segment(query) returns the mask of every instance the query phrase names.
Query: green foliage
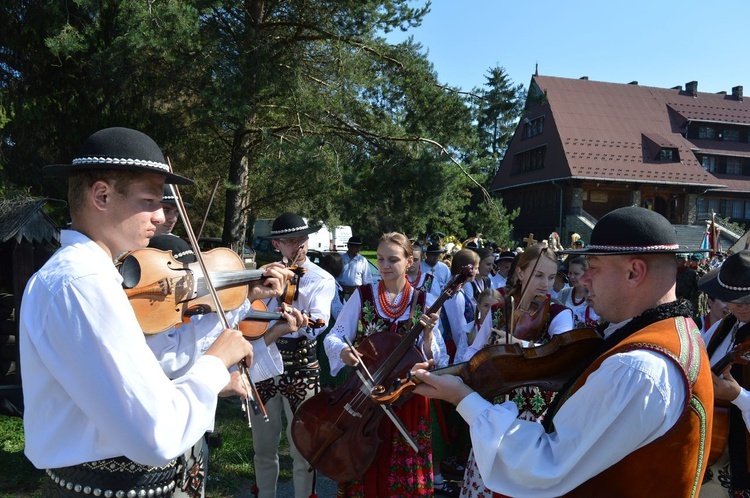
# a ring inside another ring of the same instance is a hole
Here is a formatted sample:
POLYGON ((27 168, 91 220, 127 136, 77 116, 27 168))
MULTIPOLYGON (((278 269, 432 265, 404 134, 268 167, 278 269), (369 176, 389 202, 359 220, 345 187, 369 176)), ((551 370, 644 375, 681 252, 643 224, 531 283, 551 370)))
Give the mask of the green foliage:
POLYGON ((81 0, 61 3, 6 3, 0 9, 1 76, 3 84, 0 142, 2 146, 0 184, 28 185, 32 194, 65 198, 64 184, 44 178, 39 172, 44 164, 69 161, 87 135, 106 126, 128 126, 144 130, 159 143, 178 172, 196 178, 196 186, 183 188, 194 226, 203 218, 216 177, 221 178, 218 195, 213 199, 203 234, 239 243, 252 220, 290 210, 332 224, 349 224, 364 237, 376 237, 384 231, 494 233, 501 239, 508 230, 509 216, 486 200, 479 186, 488 186, 508 139, 521 88, 512 86, 501 67, 490 69, 487 88, 472 101, 440 84, 423 48, 411 40, 390 46, 381 35, 395 29, 407 30, 420 24, 430 7, 405 0, 226 1, 210 0, 105 1, 81 0))

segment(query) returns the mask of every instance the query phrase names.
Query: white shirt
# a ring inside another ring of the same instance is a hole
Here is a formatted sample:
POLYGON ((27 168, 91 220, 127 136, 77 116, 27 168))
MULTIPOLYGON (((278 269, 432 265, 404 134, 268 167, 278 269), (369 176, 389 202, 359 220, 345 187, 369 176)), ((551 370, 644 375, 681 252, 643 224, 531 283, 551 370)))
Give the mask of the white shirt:
POLYGON ((213 356, 201 356, 183 377, 170 381, 148 347, 134 312, 121 286, 122 280, 112 261, 102 248, 78 231, 63 230, 62 246, 28 282, 20 311, 19 329, 21 364, 24 386, 26 455, 37 468, 55 468, 124 455, 141 464, 159 466, 184 453, 207 431, 212 430, 218 392, 230 381, 229 373, 221 360, 213 356))
POLYGON ((505 287, 507 279, 498 272, 494 275, 490 275, 491 287, 496 290, 500 289, 505 287))
MULTIPOLYGON (((467 321, 465 315, 465 309, 467 300, 475 301, 468 293, 471 288, 470 283, 466 283, 449 299, 444 302, 443 308, 448 319, 451 335, 456 346, 455 362, 462 358, 468 346, 467 329, 467 323, 471 323, 472 320, 467 321)), ((474 310, 477 303, 473 303, 474 310)))
POLYGON ((528 498, 561 496, 616 463, 627 455, 665 434, 679 418, 684 407, 686 391, 682 374, 676 364, 654 351, 636 350, 610 356, 587 379, 584 385, 563 404, 554 418, 555 432, 547 434, 540 423, 517 419, 518 409, 513 401, 494 406, 474 392, 459 403, 457 410, 469 424, 475 458, 483 481, 488 488, 505 495, 528 498))
MULTIPOLYGON (((192 366, 197 358, 203 355, 224 330, 217 312, 192 316, 189 322, 156 335, 146 336, 146 342, 158 360, 165 374, 170 378, 175 378, 185 374, 192 366)), ((263 337, 250 341, 253 347, 253 362, 249 371, 251 378, 255 383, 283 373, 283 362, 276 344, 267 345, 263 337)), ((236 328, 241 320, 252 311, 252 304, 246 299, 239 308, 226 312, 227 319, 231 328, 236 328)))
POLYGON ((342 254, 342 259, 344 263, 344 267, 341 274, 337 279, 340 284, 346 286, 357 286, 372 282, 372 277, 369 263, 365 257, 360 254, 355 255, 352 259, 347 252, 342 254))
MULTIPOLYGON (((346 302, 330 332, 325 336, 324 343, 325 350, 330 362, 331 375, 335 376, 345 365, 341 357, 341 351, 348 347, 343 338, 348 337, 350 341, 354 342, 359 323, 362 304, 360 292, 358 288, 346 302)), ((448 357, 439 327, 437 325, 433 330, 432 336, 431 351, 437 367, 447 366, 448 357)), ((370 284, 373 293, 376 308, 381 316, 386 316, 377 299, 377 286, 370 284)), ((398 320, 400 321, 408 319, 411 313, 411 306, 409 306, 398 320)), ((435 300, 427 293, 425 305, 429 308, 435 300)), ((422 335, 420 334, 416 345, 424 352, 422 335)), ((396 299, 397 303, 403 298, 403 292, 396 299)))
MULTIPOLYGON (((286 338, 296 338, 305 336, 312 340, 321 332, 326 330, 331 314, 331 304, 336 293, 335 280, 332 275, 315 264, 307 257, 302 265, 308 271, 300 278, 298 290, 298 297, 292 302, 291 306, 301 311, 307 312, 308 316, 314 320, 322 319, 325 323, 323 327, 315 329, 307 327, 285 335, 286 338)), ((268 309, 274 309, 278 304, 279 299, 273 298, 268 304, 268 309)), ((271 321, 269 327, 276 323, 271 321)))
MULTIPOLYGON (((750 392, 743 387, 737 399, 730 401, 741 410, 743 419, 747 428, 750 429, 750 392)), ((723 341, 719 345, 710 359, 711 366, 713 366, 721 360, 730 350, 733 346, 733 334, 729 333, 723 341)), ((708 344, 723 320, 720 320, 711 326, 704 336, 704 342, 708 344)), ((736 322, 737 328, 741 327, 746 324, 740 322, 736 322)))
POLYGON ((573 287, 564 287, 558 294, 556 298, 560 301, 561 304, 572 310, 574 317, 576 327, 581 327, 585 326, 587 320, 597 321, 599 317, 591 307, 587 303, 585 297, 579 303, 575 303, 573 299, 573 287))
POLYGON ((439 260, 434 266, 430 266, 426 261, 422 261, 420 265, 421 271, 426 274, 427 273, 432 274, 434 277, 429 293, 436 297, 440 296, 443 290, 452 277, 450 269, 446 264, 439 260))

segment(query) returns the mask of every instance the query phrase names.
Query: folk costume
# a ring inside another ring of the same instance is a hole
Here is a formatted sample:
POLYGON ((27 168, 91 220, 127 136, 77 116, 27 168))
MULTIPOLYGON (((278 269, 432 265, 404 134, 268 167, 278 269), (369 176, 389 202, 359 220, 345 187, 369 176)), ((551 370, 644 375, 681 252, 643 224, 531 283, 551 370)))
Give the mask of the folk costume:
POLYGON ((475 314, 476 304, 475 300, 471 295, 470 286, 465 284, 449 299, 443 304, 441 316, 441 321, 443 328, 443 337, 450 359, 450 364, 454 363, 455 358, 462 358, 468 346, 467 329, 467 325, 473 321, 475 314))
MULTIPOLYGON (((708 455, 706 435, 712 423, 713 401, 711 371, 698 331, 690 317, 690 307, 681 300, 648 309, 639 316, 607 327, 600 354, 571 379, 570 388, 564 388, 550 409, 543 425, 518 419, 518 406, 511 402, 493 405, 474 392, 462 399, 457 408, 470 425, 475 456, 484 483, 491 489, 509 496, 529 497, 542 496, 692 497, 697 495, 708 455)), ((602 217, 594 228, 589 248, 575 253, 603 255, 677 252, 679 245, 669 222, 659 214, 642 208, 629 207, 615 210, 602 217)))
MULTIPOLYGON (((441 261, 437 261, 433 267, 425 260, 420 263, 420 268, 423 273, 433 275, 433 282, 429 291, 434 297, 438 297, 452 277, 450 267, 441 261)), ((446 251, 435 245, 431 245, 425 250, 425 254, 441 254, 446 251)))
MULTIPOLYGON (((85 494, 108 496, 171 496, 176 485, 177 458, 213 427, 217 395, 231 378, 221 359, 202 355, 181 377, 170 380, 147 345, 136 316, 122 288, 122 280, 109 254, 86 235, 74 230, 62 230, 61 247, 27 283, 19 316, 21 366, 24 383, 26 456, 37 468, 48 469, 45 496, 79 496, 85 494)), ((75 169, 119 169, 163 174, 170 183, 187 184, 191 180, 171 173, 158 146, 145 134, 125 128, 109 128, 95 133, 85 141, 73 164, 45 166, 45 173, 64 178, 75 169)))
MULTIPOLYGON (((416 454, 388 419, 384 419, 380 427, 383 437, 373 464, 360 479, 346 483, 339 483, 338 497, 370 497, 375 498, 413 496, 433 496, 433 464, 430 446, 431 428, 429 400, 421 396, 414 396, 404 404, 393 409, 421 450, 420 454, 416 454)), ((405 335, 434 300, 429 294, 422 292, 416 292, 408 284, 391 305, 383 301, 384 291, 379 291, 379 285, 369 284, 360 287, 347 301, 332 330, 325 338, 325 350, 330 362, 333 376, 346 366, 341 358, 341 351, 348 347, 343 338, 347 337, 357 346, 364 337, 379 332, 384 332, 405 335)), ((433 329, 431 351, 436 365, 447 366, 447 359, 439 330, 433 329)), ((421 334, 416 347, 423 348, 421 334)))
MULTIPOLYGON (((434 280, 434 274, 422 272, 421 263, 418 270, 417 274, 413 279, 407 272, 406 277, 412 287, 413 288, 426 293, 432 294, 432 288, 434 280)), ((437 295, 439 296, 439 292, 437 295)))
MULTIPOLYGON (((171 380, 185 374, 198 358, 203 355, 223 331, 223 326, 216 313, 194 315, 177 329, 173 327, 163 333, 146 336, 146 342, 156 357, 164 372, 171 380)), ((176 487, 174 493, 175 498, 196 498, 205 496, 205 487, 208 473, 210 432, 206 434, 178 460, 176 487)), ((268 379, 283 372, 282 359, 275 343, 267 345, 262 338, 253 341, 254 360, 250 370, 250 376, 255 382, 268 379)), ((154 236, 149 243, 149 247, 171 251, 173 257, 182 263, 192 263, 197 261, 193 252, 185 241, 171 234, 154 236)), ((240 320, 252 311, 252 304, 246 299, 239 308, 225 312, 231 328, 237 328, 240 320)))
MULTIPOLYGON (((509 400, 517 405, 518 419, 533 421, 541 421, 555 396, 555 392, 543 390, 533 386, 529 386, 513 390, 507 395, 509 400)), ((491 308, 488 315, 481 325, 474 341, 466 351, 460 361, 469 361, 477 352, 485 347, 498 343, 497 332, 503 322, 504 303, 495 303, 491 308)), ((551 302, 550 307, 550 313, 539 340, 538 344, 522 343, 527 347, 545 344, 553 336, 573 329, 573 314, 569 309, 559 303, 551 302)), ((472 450, 467 463, 460 496, 473 498, 494 496, 492 492, 484 484, 481 477, 472 450)), ((504 401, 505 395, 495 400, 496 404, 504 401)))
MULTIPOLYGON (((320 368, 316 353, 317 336, 326 328, 330 318, 331 304, 336 292, 335 280, 332 275, 315 264, 306 257, 302 266, 308 271, 300 278, 296 296, 290 306, 307 313, 312 319, 321 319, 326 323, 321 329, 303 328, 275 340, 284 362, 284 370, 282 374, 255 384, 265 406, 269 421, 265 422, 262 415, 252 415, 252 427, 254 458, 257 485, 252 491, 262 498, 275 498, 279 471, 278 450, 282 427, 282 411, 287 421, 287 433, 293 464, 293 477, 296 496, 308 496, 314 492, 315 473, 309 471, 309 464, 299 453, 292 440, 290 425, 294 413, 302 402, 320 391, 320 368)), ((273 222, 270 238, 295 238, 317 231, 319 227, 310 227, 298 214, 284 213, 273 222)), ((275 308, 277 303, 273 299, 268 308, 275 308)))
POLYGON ((581 296, 577 296, 574 287, 566 287, 561 290, 557 297, 558 301, 573 312, 575 328, 590 327, 595 328, 598 323, 599 317, 593 309, 587 304, 585 295, 581 296))
MULTIPOLYGON (((732 401, 728 409, 728 418, 729 430, 727 443, 720 458, 707 469, 700 497, 750 497, 750 476, 748 452, 750 448, 750 391, 750 366, 736 364, 731 367, 731 374, 742 388, 738 397, 732 401)), ((745 250, 732 255, 718 268, 703 276, 699 282, 700 289, 710 295, 725 302, 746 303, 750 302, 750 251, 745 250)), ((717 363, 736 346, 741 344, 750 338, 750 324, 741 322, 733 315, 728 315, 709 329, 705 335, 706 347, 712 366, 717 363)))

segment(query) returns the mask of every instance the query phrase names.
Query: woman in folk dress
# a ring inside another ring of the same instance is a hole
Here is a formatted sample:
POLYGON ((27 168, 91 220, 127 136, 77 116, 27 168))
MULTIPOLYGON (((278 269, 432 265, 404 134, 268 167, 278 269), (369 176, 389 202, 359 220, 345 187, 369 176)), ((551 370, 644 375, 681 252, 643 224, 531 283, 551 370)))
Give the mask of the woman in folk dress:
MULTIPOLYGON (((359 356, 345 344, 345 336, 357 346, 365 336, 380 332, 406 335, 417 320, 425 325, 417 345, 427 359, 434 359, 437 366, 447 365, 447 356, 440 332, 436 327, 438 314, 422 315, 434 300, 427 292, 416 292, 406 280, 406 269, 413 264, 412 245, 405 235, 393 232, 381 236, 377 251, 377 261, 382 280, 377 284, 366 284, 359 287, 344 305, 335 325, 325 339, 325 349, 334 375, 345 366, 354 367, 359 361, 359 356)), ((400 406, 392 408, 420 449, 419 455, 407 443, 390 420, 384 417, 380 427, 383 440, 373 463, 361 478, 351 482, 339 483, 338 497, 374 497, 433 496, 433 469, 431 445, 431 426, 429 401, 421 396, 414 396, 400 406)))

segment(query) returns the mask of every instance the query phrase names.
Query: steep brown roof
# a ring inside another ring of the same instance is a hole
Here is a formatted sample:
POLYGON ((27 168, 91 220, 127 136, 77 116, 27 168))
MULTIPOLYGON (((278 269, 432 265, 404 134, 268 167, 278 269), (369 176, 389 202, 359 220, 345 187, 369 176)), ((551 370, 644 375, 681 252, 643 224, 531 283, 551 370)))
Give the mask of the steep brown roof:
MULTIPOLYGON (((682 136, 690 120, 743 123, 750 123, 750 102, 742 102, 729 95, 696 92, 695 97, 685 91, 641 86, 542 76, 533 76, 529 92, 530 98, 535 94, 546 94, 546 102, 530 110, 525 116, 532 120, 543 115, 545 119, 544 133, 523 140, 523 121, 519 125, 492 186, 493 190, 557 179, 595 179, 645 183, 663 183, 722 188, 728 183, 703 169, 694 156, 696 145, 682 136), (543 169, 512 174, 513 157, 522 152, 545 144, 547 149, 543 169), (677 149, 679 162, 658 162, 658 151, 664 147, 677 149)), ((722 148, 733 149, 728 142, 722 142, 722 148)), ((746 143, 743 156, 750 156, 746 143)), ((746 181, 745 190, 750 190, 750 181, 746 181)))

